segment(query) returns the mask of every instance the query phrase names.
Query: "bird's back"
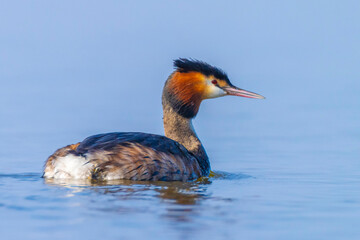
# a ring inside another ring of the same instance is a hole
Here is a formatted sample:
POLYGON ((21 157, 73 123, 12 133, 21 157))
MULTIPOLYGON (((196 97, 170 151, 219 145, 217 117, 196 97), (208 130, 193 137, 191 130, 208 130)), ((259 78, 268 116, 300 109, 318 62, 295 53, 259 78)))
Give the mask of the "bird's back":
POLYGON ((53 178, 101 179, 102 180, 124 179, 135 180, 149 180, 184 181, 196 179, 201 177, 201 171, 196 157, 180 144, 166 137, 158 135, 133 132, 124 132, 120 133, 110 133, 95 135, 87 138, 80 143, 67 146, 58 150, 52 155, 48 159, 45 166, 44 177, 53 178))

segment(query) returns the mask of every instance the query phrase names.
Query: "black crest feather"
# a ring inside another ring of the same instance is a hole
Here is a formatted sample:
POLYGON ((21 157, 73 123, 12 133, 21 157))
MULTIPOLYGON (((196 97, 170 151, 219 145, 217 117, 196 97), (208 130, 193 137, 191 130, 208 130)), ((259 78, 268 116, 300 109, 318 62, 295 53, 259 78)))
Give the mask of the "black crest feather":
POLYGON ((210 76, 212 75, 217 78, 220 79, 224 80, 229 81, 227 74, 222 70, 209 64, 202 61, 192 59, 181 58, 174 60, 174 66, 178 72, 189 72, 193 71, 202 73, 206 76, 210 76))

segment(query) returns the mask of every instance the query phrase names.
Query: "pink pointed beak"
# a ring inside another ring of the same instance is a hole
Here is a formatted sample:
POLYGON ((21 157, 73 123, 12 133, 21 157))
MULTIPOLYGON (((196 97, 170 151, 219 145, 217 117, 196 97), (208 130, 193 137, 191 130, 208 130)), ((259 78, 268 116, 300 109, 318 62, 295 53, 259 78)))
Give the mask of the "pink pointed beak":
POLYGON ((249 98, 261 99, 265 99, 265 97, 261 95, 255 93, 242 89, 238 88, 234 86, 231 86, 227 87, 223 87, 222 89, 229 95, 244 97, 249 98))

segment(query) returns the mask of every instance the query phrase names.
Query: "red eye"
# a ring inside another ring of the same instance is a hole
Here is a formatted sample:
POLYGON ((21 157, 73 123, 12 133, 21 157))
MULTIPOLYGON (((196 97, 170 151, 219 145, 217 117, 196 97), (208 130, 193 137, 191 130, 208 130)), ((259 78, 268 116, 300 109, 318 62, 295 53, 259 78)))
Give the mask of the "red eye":
POLYGON ((217 80, 213 80, 211 81, 215 86, 217 84, 217 80))

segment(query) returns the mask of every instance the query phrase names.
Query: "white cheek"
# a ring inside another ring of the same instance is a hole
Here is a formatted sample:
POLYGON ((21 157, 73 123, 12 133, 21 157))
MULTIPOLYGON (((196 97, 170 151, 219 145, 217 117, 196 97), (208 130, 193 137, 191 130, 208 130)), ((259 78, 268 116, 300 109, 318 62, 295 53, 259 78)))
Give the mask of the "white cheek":
POLYGON ((214 98, 221 97, 226 95, 226 92, 220 88, 212 84, 210 85, 209 85, 208 89, 208 93, 206 97, 207 98, 214 98))

